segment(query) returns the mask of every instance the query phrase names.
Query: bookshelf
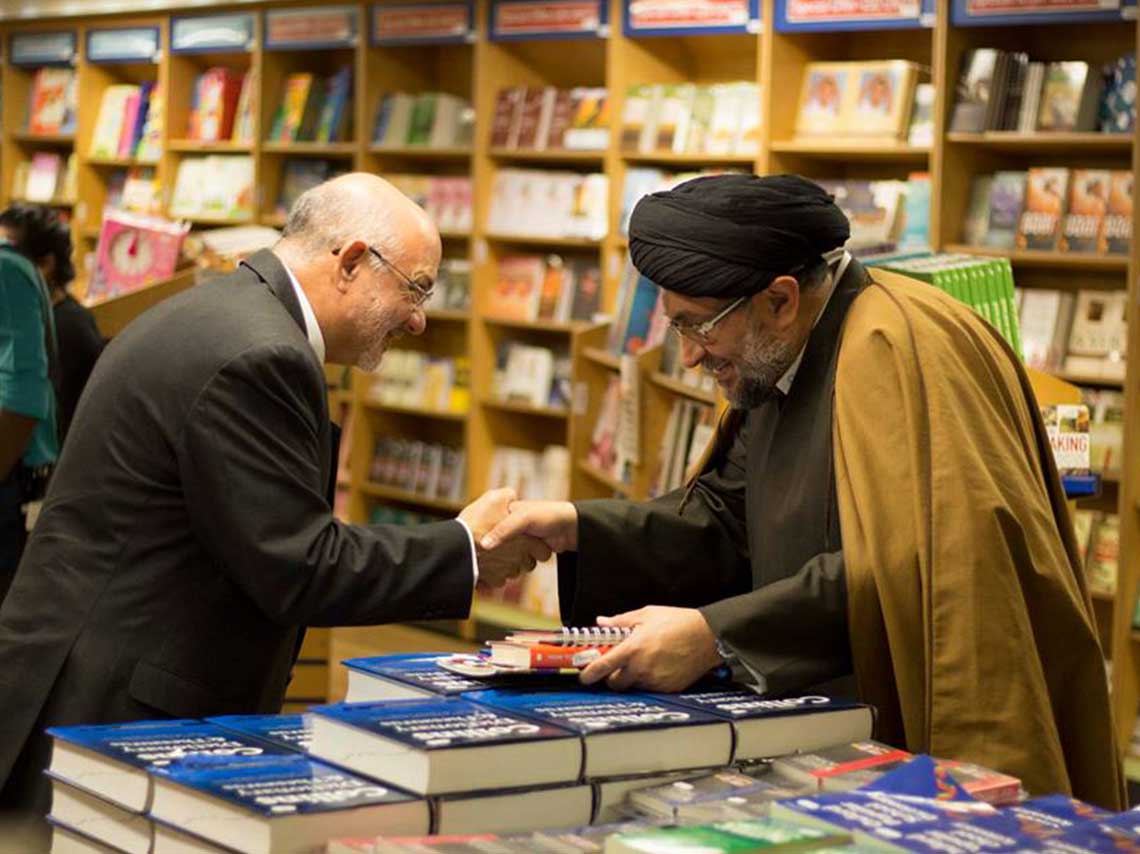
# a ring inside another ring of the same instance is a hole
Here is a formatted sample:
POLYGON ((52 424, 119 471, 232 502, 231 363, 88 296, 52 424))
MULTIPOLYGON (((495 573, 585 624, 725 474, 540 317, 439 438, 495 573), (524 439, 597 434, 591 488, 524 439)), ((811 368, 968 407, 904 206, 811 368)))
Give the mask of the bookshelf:
MULTIPOLYGON (((641 462, 628 484, 584 465, 601 395, 621 364, 606 348, 606 324, 497 320, 492 299, 500 260, 514 253, 595 259, 603 271, 603 310, 613 311, 628 243, 620 228, 623 183, 629 169, 651 167, 674 173, 708 168, 800 173, 814 178, 901 179, 918 170, 931 173, 931 232, 934 249, 1011 257, 1019 287, 1128 290, 1131 304, 1140 298, 1138 246, 1129 258, 965 247, 961 230, 974 174, 1044 165, 1140 169, 1134 136, 1081 133, 947 132, 961 54, 978 46, 1023 50, 1042 60, 1078 58, 1102 63, 1137 47, 1137 24, 1118 15, 1073 21, 1058 13, 976 25, 961 20, 962 1, 923 5, 938 12, 898 22, 823 21, 808 25, 787 21, 784 0, 759 0, 759 14, 729 32, 640 32, 628 18, 625 0, 600 0, 600 29, 550 38, 544 33, 491 33, 492 0, 476 0, 468 18, 426 38, 411 39, 376 9, 399 12, 406 4, 358 2, 332 4, 351 13, 351 28, 319 43, 282 41, 271 29, 267 11, 325 9, 319 3, 256 0, 226 9, 196 9, 192 16, 250 15, 250 38, 188 51, 176 50, 174 24, 181 12, 0 22, 7 46, 12 36, 48 34, 39 58, 6 50, 0 81, 3 129, 0 145, 0 197, 12 202, 15 170, 39 151, 77 154, 79 187, 72 220, 79 271, 95 247, 109 176, 133 163, 127 158, 88 156, 102 93, 116 83, 160 82, 167 95, 158 179, 168 195, 187 156, 248 154, 254 160, 255 222, 280 228, 284 220, 276 208, 288 159, 329 160, 332 168, 471 179, 475 217, 471 230, 444 229, 443 255, 472 263, 471 310, 429 311, 427 333, 396 345, 436 355, 463 356, 471 363, 471 407, 465 415, 380 405, 367 400, 371 378, 354 371, 349 387, 335 391, 334 402, 350 414, 346 514, 363 523, 379 505, 451 516, 462 506, 373 483, 368 476, 376 436, 432 437, 466 449, 467 499, 486 488, 494 448, 506 444, 540 451, 548 443, 570 448, 572 496, 646 495, 672 407, 679 400, 714 407, 719 397, 661 374, 655 350, 638 357, 641 462), (627 89, 635 84, 718 83, 741 80, 759 84, 762 122, 757 152, 704 154, 624 151, 616 129, 598 151, 527 151, 492 147, 490 125, 499 89, 518 85, 607 86, 611 129, 619 128, 627 89), (886 58, 914 61, 935 86, 933 145, 915 147, 899 141, 795 138, 794 125, 803 71, 808 62, 886 58), (494 175, 509 168, 605 173, 609 178, 608 228, 600 240, 497 233, 487 223, 494 175), (336 142, 274 142, 268 137, 289 73, 329 74, 352 68, 351 130, 336 142), (375 143, 373 136, 381 95, 391 92, 438 92, 471 100, 476 121, 470 142, 440 146, 375 143), (569 350, 574 396, 568 411, 504 403, 492 395, 496 347, 509 339, 569 350), (219 66, 256 73, 255 133, 251 142, 203 142, 186 138, 193 80, 205 69, 219 66), (35 71, 45 65, 75 68, 79 90, 76 133, 31 133, 25 124, 35 71), (95 61, 86 53, 90 31, 158 27, 159 58, 95 61)), ((1084 506, 1119 510, 1122 524, 1120 574, 1116 598, 1096 597, 1096 616, 1113 663, 1113 694, 1121 744, 1125 747, 1140 700, 1140 642, 1131 627, 1132 606, 1140 589, 1140 473, 1130 432, 1126 435, 1124 464, 1084 506)), ((471 622, 434 628, 472 639, 490 627, 541 619, 498 603, 479 602, 471 622)), ((113 331, 176 286, 163 284, 142 295, 99 307, 113 331)), ((1066 379, 1125 391, 1127 424, 1137 419, 1137 385, 1073 376, 1066 379)), ((1140 360, 1140 324, 1131 324, 1129 351, 1140 360)), ((196 227, 221 224, 203 216, 196 227)))

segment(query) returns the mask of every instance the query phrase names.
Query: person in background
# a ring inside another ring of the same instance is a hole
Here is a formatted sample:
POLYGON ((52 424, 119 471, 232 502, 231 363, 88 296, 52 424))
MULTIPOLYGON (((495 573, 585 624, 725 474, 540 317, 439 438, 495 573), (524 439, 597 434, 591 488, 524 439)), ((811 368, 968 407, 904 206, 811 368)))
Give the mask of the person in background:
POLYGON ((31 259, 42 254, 49 230, 59 224, 52 212, 39 206, 15 205, 0 212, 0 602, 6 594, 19 564, 26 540, 25 505, 41 495, 47 471, 57 458, 56 404, 52 381, 56 361, 52 312, 47 287, 31 259))
POLYGON ((48 231, 47 254, 34 259, 48 287, 52 306, 59 357, 59 376, 56 388, 58 435, 60 446, 64 443, 79 399, 94 366, 106 343, 97 326, 93 314, 70 294, 67 288, 75 278, 70 231, 66 225, 58 223, 48 231))

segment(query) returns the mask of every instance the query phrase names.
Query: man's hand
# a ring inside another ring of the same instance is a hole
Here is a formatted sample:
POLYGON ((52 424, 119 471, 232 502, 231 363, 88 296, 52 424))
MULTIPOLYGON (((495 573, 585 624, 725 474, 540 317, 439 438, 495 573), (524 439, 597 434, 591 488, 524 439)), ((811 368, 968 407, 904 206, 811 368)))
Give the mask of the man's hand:
POLYGON ((532 537, 542 541, 554 553, 577 550, 578 517, 576 507, 569 501, 529 501, 512 501, 509 506, 509 515, 499 521, 481 540, 480 545, 488 549, 494 549, 520 536, 532 537))
POLYGON ((598 617, 598 624, 604 626, 634 627, 633 634, 585 668, 579 677, 584 684, 591 684, 605 679, 610 687, 619 690, 634 688, 666 692, 681 691, 722 663, 716 649, 715 637, 702 614, 696 609, 656 606, 649 606, 612 617, 598 617))
POLYGON ((483 592, 501 586, 517 575, 533 570, 537 562, 548 559, 552 551, 541 541, 529 536, 520 536, 494 549, 480 547, 480 542, 492 528, 506 516, 509 507, 516 497, 514 490, 503 488, 489 491, 470 504, 458 516, 470 529, 475 540, 479 574, 477 589, 483 592))

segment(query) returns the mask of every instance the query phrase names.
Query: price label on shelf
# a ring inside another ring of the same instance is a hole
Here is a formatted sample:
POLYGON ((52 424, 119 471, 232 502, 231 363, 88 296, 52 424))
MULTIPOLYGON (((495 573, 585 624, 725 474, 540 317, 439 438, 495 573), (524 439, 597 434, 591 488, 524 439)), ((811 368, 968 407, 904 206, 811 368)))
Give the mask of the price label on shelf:
POLYGON ((698 33, 704 31, 730 31, 747 32, 750 22, 758 19, 758 10, 754 2, 747 0, 627 0, 625 28, 627 35, 645 35, 663 33, 698 33))
POLYGON ((498 0, 492 5, 491 30, 491 39, 509 39, 576 36, 596 36, 605 23, 603 8, 599 0, 498 0))
POLYGON ((372 40, 375 45, 410 43, 435 43, 466 42, 474 30, 472 5, 468 2, 456 3, 394 5, 375 4, 372 8, 372 40))
POLYGON ((1069 13, 1076 12, 1095 12, 1116 10, 1120 9, 1120 0, 966 0, 966 14, 974 16, 1069 13))
POLYGON ((1096 21, 1133 20, 1136 12, 1136 0, 953 0, 952 23, 959 26, 1030 23, 1061 24, 1085 21, 1096 21))
POLYGON ((148 62, 157 61, 160 56, 160 35, 158 27, 132 27, 130 28, 100 29, 92 30, 87 33, 86 58, 88 62, 97 63, 120 62, 148 62))
POLYGON ((786 0, 784 18, 789 24, 876 22, 898 20, 917 20, 922 10, 920 0, 786 0))
POLYGON ((171 52, 176 53, 189 53, 211 51, 247 51, 253 48, 254 18, 251 13, 221 15, 173 17, 171 21, 171 52))
POLYGON ((272 49, 291 49, 349 47, 355 45, 357 29, 357 9, 351 6, 333 6, 272 10, 266 12, 265 47, 272 49))
POLYGON ((18 66, 33 66, 53 64, 69 64, 75 60, 77 41, 75 31, 63 31, 36 33, 18 33, 11 36, 9 55, 11 63, 18 66))

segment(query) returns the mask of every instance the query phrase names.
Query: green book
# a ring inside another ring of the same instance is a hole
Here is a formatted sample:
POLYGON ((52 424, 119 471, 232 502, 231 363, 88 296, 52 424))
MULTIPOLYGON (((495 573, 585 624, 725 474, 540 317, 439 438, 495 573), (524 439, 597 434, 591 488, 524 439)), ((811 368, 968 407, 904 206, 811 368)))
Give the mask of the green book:
POLYGON ((788 822, 767 819, 734 821, 687 827, 663 827, 612 836, 606 840, 605 854, 680 854, 697 851, 707 854, 753 852, 800 852, 846 845, 852 839, 846 833, 799 826, 788 822))
POLYGON ((429 145, 436 111, 436 97, 434 93, 425 93, 416 97, 412 110, 407 141, 407 145, 429 145))

